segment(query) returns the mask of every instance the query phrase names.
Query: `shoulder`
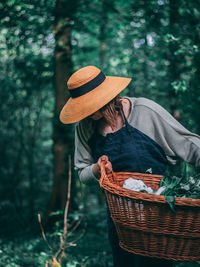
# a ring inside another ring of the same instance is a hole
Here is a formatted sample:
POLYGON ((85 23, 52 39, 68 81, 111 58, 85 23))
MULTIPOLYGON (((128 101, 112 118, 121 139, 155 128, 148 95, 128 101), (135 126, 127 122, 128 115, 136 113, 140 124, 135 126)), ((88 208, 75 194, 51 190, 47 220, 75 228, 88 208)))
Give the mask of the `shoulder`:
POLYGON ((144 123, 150 123, 150 121, 165 121, 168 123, 174 121, 174 119, 172 115, 164 108, 160 105, 154 101, 147 98, 141 97, 137 98, 128 98, 130 101, 132 106, 131 111, 129 118, 129 123, 133 124, 139 122, 144 123))
POLYGON ((168 113, 163 107, 154 101, 150 99, 142 97, 135 98, 133 97, 126 97, 130 100, 132 107, 132 112, 136 112, 138 109, 141 113, 142 112, 156 113, 161 116, 165 113, 167 112, 168 113))
POLYGON ((141 97, 138 98, 137 97, 134 103, 134 105, 137 109, 137 107, 143 107, 144 109, 148 109, 153 111, 156 112, 161 111, 159 110, 164 109, 163 107, 154 101, 147 98, 141 97))
POLYGON ((83 120, 80 121, 75 124, 75 128, 77 132, 83 134, 83 136, 86 132, 87 134, 88 122, 89 121, 83 120))
POLYGON ((82 139, 86 141, 88 140, 90 136, 93 131, 93 126, 90 120, 89 119, 85 119, 80 121, 75 124, 75 130, 78 138, 81 139, 82 139))

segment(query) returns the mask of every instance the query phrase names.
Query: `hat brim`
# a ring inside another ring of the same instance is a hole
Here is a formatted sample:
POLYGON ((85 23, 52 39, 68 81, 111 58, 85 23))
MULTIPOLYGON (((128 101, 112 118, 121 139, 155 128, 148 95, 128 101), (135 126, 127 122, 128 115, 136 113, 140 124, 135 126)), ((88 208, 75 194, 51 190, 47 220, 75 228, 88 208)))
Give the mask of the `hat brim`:
POLYGON ((87 93, 79 97, 75 98, 69 98, 69 99, 66 103, 62 109, 60 113, 60 121, 65 124, 69 124, 77 122, 89 116, 100 109, 101 108, 109 102, 123 90, 127 87, 131 80, 131 78, 118 77, 112 76, 106 76, 106 78, 103 83, 99 85, 99 86, 87 93))

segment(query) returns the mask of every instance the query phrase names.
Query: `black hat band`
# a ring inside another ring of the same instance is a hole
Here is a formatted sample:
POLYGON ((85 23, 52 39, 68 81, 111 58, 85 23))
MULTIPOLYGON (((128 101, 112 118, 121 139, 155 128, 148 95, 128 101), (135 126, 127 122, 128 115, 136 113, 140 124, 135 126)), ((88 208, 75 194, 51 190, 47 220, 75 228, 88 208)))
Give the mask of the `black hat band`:
POLYGON ((75 98, 83 95, 91 91, 101 84, 106 78, 106 76, 102 73, 104 72, 100 72, 95 78, 85 84, 82 84, 84 85, 78 87, 71 90, 69 90, 72 98, 75 98))

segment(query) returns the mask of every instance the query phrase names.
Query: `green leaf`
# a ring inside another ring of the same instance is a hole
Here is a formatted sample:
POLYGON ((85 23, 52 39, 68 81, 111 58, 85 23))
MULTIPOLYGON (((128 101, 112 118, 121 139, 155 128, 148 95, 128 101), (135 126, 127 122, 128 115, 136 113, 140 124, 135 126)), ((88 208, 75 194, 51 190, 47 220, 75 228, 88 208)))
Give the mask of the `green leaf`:
POLYGON ((171 209, 174 213, 176 213, 175 208, 175 196, 165 196, 165 198, 171 209))

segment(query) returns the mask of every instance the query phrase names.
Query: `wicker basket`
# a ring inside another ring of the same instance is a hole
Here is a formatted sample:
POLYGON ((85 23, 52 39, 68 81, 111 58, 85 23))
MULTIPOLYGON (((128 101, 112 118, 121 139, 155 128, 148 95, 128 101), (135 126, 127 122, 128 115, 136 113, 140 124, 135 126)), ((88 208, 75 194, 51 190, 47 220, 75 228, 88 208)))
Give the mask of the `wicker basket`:
POLYGON ((138 173, 118 172, 106 175, 104 164, 101 164, 101 171, 100 185, 105 191, 111 215, 116 227, 120 242, 120 247, 130 252, 140 255, 178 261, 195 261, 200 260, 200 199, 192 199, 176 198, 176 213, 173 213, 166 202, 164 196, 157 195, 133 191, 122 187, 124 180, 130 177, 137 179, 143 180, 146 185, 156 190, 159 188, 159 184, 162 176, 138 173))

